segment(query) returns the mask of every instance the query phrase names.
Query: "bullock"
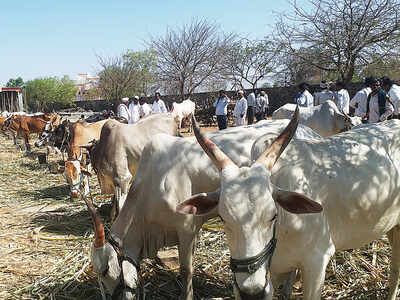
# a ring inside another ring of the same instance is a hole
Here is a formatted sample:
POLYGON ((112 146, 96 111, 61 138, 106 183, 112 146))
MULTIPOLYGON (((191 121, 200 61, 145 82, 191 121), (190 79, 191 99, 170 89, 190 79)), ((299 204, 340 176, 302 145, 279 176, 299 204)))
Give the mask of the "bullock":
POLYGON ((70 125, 69 132, 69 139, 67 148, 68 150, 68 159, 65 163, 64 175, 70 187, 71 197, 76 198, 83 194, 85 197, 89 192, 88 177, 91 174, 85 170, 86 163, 86 154, 82 151, 81 147, 89 144, 93 140, 98 140, 100 137, 101 130, 104 124, 110 120, 106 119, 97 122, 88 124, 79 122, 76 122, 70 125))
POLYGON ((172 107, 171 114, 176 117, 178 124, 179 132, 182 126, 182 121, 187 118, 190 122, 189 127, 189 131, 187 132, 191 132, 192 127, 191 120, 191 116, 194 115, 195 109, 195 103, 189 99, 185 100, 180 103, 173 102, 172 107))
MULTIPOLYGON (((307 126, 311 128, 316 132, 323 137, 330 136, 350 129, 354 126, 361 124, 361 119, 358 117, 350 117, 346 114, 341 113, 333 101, 329 100, 320 105, 312 107, 300 107, 300 112, 299 123, 307 126)), ((285 105, 274 111, 271 118, 275 120, 280 119, 291 119, 296 108, 296 104, 285 104, 285 105)))
POLYGON ((36 115, 29 116, 25 115, 13 115, 4 121, 3 129, 10 130, 13 134, 14 140, 14 144, 16 144, 16 136, 24 137, 25 144, 25 148, 28 153, 31 149, 30 144, 30 134, 35 133, 40 133, 45 130, 49 128, 52 124, 56 125, 60 120, 58 115, 52 114, 40 114, 36 115))
POLYGON ((101 190, 102 194, 115 194, 115 213, 121 210, 126 198, 131 183, 136 171, 143 149, 145 145, 154 134, 163 133, 173 136, 178 136, 178 127, 173 117, 168 114, 156 114, 144 118, 133 124, 123 124, 115 120, 111 120, 104 125, 101 131, 100 138, 93 146, 89 146, 90 160, 93 168, 96 172, 101 190))
POLYGON ((221 189, 215 193, 195 195, 176 208, 181 212, 205 217, 217 213, 223 218, 231 255, 231 268, 234 273, 234 283, 237 299, 272 299, 273 287, 264 275, 270 270, 275 285, 298 267, 303 275, 303 299, 310 300, 320 299, 327 265, 335 251, 358 248, 386 234, 392 247, 392 254, 388 300, 396 300, 400 272, 400 229, 399 225, 400 209, 400 143, 397 138, 400 133, 400 123, 397 119, 369 125, 319 141, 313 140, 293 140, 278 161, 279 156, 289 142, 295 129, 294 125, 278 137, 267 135, 257 140, 253 146, 251 167, 239 167, 213 143, 199 134, 199 141, 203 148, 220 170, 221 189), (323 213, 312 215, 299 215, 299 213, 315 212, 320 211, 323 206, 323 213), (265 151, 265 145, 270 145, 265 151))
MULTIPOLYGON (((104 232, 98 219, 94 217, 95 231, 95 240, 93 245, 91 262, 108 292, 115 295, 120 294, 124 295, 122 299, 131 299, 132 289, 136 289, 137 279, 137 269, 141 259, 154 257, 160 248, 179 244, 180 271, 183 279, 183 287, 181 299, 193 299, 192 280, 193 271, 192 258, 194 247, 195 237, 203 223, 211 217, 195 217, 176 213, 175 207, 193 194, 203 191, 212 191, 221 186, 218 171, 205 154, 194 138, 180 138, 158 133, 145 146, 137 169, 135 178, 123 207, 111 228, 111 233, 107 241, 104 240, 104 232)), ((231 128, 209 134, 210 139, 230 155, 237 165, 249 165, 251 147, 256 138, 268 132, 279 132, 288 124, 287 120, 270 121, 266 120, 253 125, 231 128)), ((322 139, 308 127, 302 126, 299 130, 303 135, 317 140, 322 139)))

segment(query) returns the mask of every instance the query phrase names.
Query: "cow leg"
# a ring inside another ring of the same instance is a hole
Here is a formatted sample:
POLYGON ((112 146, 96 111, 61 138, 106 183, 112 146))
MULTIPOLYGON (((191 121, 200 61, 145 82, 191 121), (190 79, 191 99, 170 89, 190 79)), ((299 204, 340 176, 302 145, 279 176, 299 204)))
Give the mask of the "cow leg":
POLYGON ((178 248, 179 252, 180 272, 183 288, 180 296, 180 300, 193 300, 193 288, 192 284, 193 270, 193 259, 195 239, 195 234, 191 233, 183 232, 179 234, 179 244, 178 248))
POLYGON ((26 134, 25 132, 25 138, 24 136, 25 142, 25 148, 27 152, 31 152, 30 142, 29 138, 29 134, 26 134))
POLYGON ((128 169, 124 176, 117 176, 117 180, 114 181, 115 190, 116 206, 117 210, 116 215, 118 215, 122 208, 126 200, 130 185, 130 182, 132 178, 132 176, 129 171, 128 169))
POLYGON ((387 299, 390 300, 395 300, 397 294, 400 275, 400 226, 397 225, 388 232, 387 235, 392 248, 392 255, 390 271, 390 278, 389 293, 387 299))
POLYGON ((284 277, 284 284, 280 292, 280 294, 278 300, 288 300, 291 298, 293 286, 296 280, 297 270, 290 272, 283 275, 282 277, 284 277))
POLYGON ((303 278, 303 300, 320 300, 325 277, 326 268, 328 264, 330 259, 330 255, 322 255, 320 260, 317 255, 310 255, 302 267, 301 270, 303 278))

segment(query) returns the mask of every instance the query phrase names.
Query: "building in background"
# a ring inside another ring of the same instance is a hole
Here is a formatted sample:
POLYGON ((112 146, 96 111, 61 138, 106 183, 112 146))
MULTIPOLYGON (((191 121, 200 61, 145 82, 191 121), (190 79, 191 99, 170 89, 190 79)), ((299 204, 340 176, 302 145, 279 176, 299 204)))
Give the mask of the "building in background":
POLYGON ((0 87, 0 105, 1 111, 15 112, 20 111, 24 111, 25 87, 0 87))
POLYGON ((93 100, 100 100, 101 98, 98 88, 98 85, 99 77, 90 75, 89 73, 79 73, 76 81, 77 91, 76 97, 76 101, 93 100))

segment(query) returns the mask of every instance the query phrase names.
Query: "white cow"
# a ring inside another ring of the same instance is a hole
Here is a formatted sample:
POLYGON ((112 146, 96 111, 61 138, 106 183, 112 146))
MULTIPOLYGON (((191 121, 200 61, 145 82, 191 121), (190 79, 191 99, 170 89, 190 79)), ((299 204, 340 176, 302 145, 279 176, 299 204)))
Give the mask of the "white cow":
POLYGON ((189 132, 191 132, 192 127, 191 120, 191 116, 194 115, 195 109, 195 103, 189 99, 185 100, 180 103, 173 102, 172 107, 171 114, 177 118, 178 126, 180 131, 182 124, 182 120, 185 118, 189 118, 190 122, 189 128, 189 132))
MULTIPOLYGON (((307 126, 311 128, 316 132, 323 137, 330 136, 350 129, 354 126, 361 124, 361 118, 357 117, 350 117, 347 115, 340 112, 333 101, 329 100, 320 105, 312 107, 300 107, 300 112, 299 123, 307 126)), ((273 112, 272 119, 276 120, 279 119, 291 119, 296 108, 296 104, 286 104, 273 112)))
POLYGON ((293 134, 295 125, 270 144, 277 137, 265 136, 255 142, 252 152, 254 164, 250 167, 238 167, 225 154, 206 139, 199 137, 203 147, 221 171, 221 189, 216 193, 196 195, 177 208, 182 212, 204 216, 216 214, 215 209, 224 221, 228 242, 232 257, 237 299, 272 299, 273 287, 264 277, 270 268, 273 281, 284 278, 298 267, 303 274, 303 292, 305 300, 320 300, 327 263, 336 250, 358 248, 386 234, 392 246, 392 253, 389 300, 396 300, 400 270, 400 142, 398 138, 400 131, 400 121, 392 120, 357 129, 319 141, 293 140, 279 160, 277 160, 293 134), (319 211, 317 203, 321 203, 324 213, 312 215, 298 215, 298 213, 319 211), (256 263, 250 263, 245 260, 255 256, 256 263), (276 251, 273 250, 277 239, 276 251), (271 145, 265 150, 265 145, 271 145))
MULTIPOLYGON (((135 267, 142 258, 153 257, 161 247, 179 244, 179 253, 183 283, 182 299, 193 299, 192 280, 193 271, 192 262, 192 256, 195 237, 202 225, 210 217, 200 218, 176 213, 175 207, 193 194, 203 191, 213 191, 219 187, 220 183, 218 171, 213 165, 194 138, 180 138, 162 134, 153 137, 145 147, 139 163, 134 183, 131 187, 125 204, 112 226, 111 231, 111 236, 115 241, 110 240, 105 243, 99 222, 95 220, 96 230, 95 246, 92 251, 92 264, 109 292, 113 293, 124 292, 124 299, 130 299, 130 288, 136 288, 137 272, 135 267), (122 287, 119 283, 121 271, 121 266, 118 262, 118 256, 112 244, 128 257, 129 261, 123 261, 122 268, 124 281, 122 287)), ((263 121, 251 126, 245 126, 228 129, 209 134, 210 139, 227 152, 238 165, 249 165, 251 147, 256 138, 268 132, 279 133, 288 123, 287 119, 276 121, 263 121)), ((304 136, 309 136, 317 141, 321 138, 307 127, 303 126, 297 131, 304 136)))

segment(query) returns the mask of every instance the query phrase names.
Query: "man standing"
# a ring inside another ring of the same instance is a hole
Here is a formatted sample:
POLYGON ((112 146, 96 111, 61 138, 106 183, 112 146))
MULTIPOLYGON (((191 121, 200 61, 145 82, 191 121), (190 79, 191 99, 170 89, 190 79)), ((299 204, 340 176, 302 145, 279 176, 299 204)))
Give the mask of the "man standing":
POLYGON ((247 104, 248 106, 247 111, 248 125, 249 125, 253 124, 254 118, 254 114, 256 103, 256 99, 254 91, 253 91, 248 95, 247 100, 247 104))
POLYGON ((130 121, 130 113, 128 108, 129 98, 127 97, 125 97, 121 99, 121 103, 119 105, 117 109, 118 117, 122 119, 127 123, 130 121))
POLYGON ((356 94, 351 100, 349 104, 349 105, 355 109, 355 116, 362 117, 367 114, 367 102, 368 96, 371 92, 371 81, 372 77, 366 77, 364 81, 364 85, 365 87, 356 93, 356 94))
POLYGON ((321 81, 320 86, 322 89, 322 91, 315 93, 314 100, 314 105, 316 106, 322 104, 328 100, 335 101, 335 97, 333 92, 328 88, 330 88, 330 84, 329 82, 321 81))
POLYGON ((348 91, 345 88, 345 86, 343 82, 342 81, 338 81, 337 83, 336 81, 336 92, 337 90, 336 98, 337 96, 336 103, 338 108, 340 112, 343 112, 347 114, 349 113, 349 107, 350 99, 348 91))
POLYGON ((244 93, 241 89, 240 91, 238 91, 239 100, 236 102, 233 114, 236 119, 236 126, 241 126, 245 124, 246 113, 247 109, 247 101, 245 97, 244 98, 244 93))
POLYGON ((220 90, 219 93, 219 97, 214 101, 213 106, 216 107, 216 113, 219 130, 222 130, 227 128, 227 106, 230 101, 230 100, 227 96, 224 90, 220 90))
POLYGON ((261 120, 265 119, 267 112, 269 104, 268 98, 267 94, 263 91, 261 91, 259 96, 256 99, 255 115, 257 122, 261 120))
POLYGON ((137 96, 135 96, 132 102, 129 104, 130 118, 129 124, 133 124, 137 122, 140 118, 140 110, 139 97, 137 96))
POLYGON ((309 93, 308 89, 308 85, 304 82, 298 86, 299 92, 296 96, 295 101, 299 106, 304 107, 312 107, 314 103, 314 99, 312 95, 309 93))
POLYGON ((152 114, 165 113, 167 113, 167 110, 164 101, 160 99, 160 94, 161 93, 157 92, 155 94, 155 100, 153 103, 152 110, 152 114))
POLYGON ((394 118, 398 119, 399 118, 400 108, 400 86, 396 85, 391 79, 386 76, 382 78, 382 88, 387 92, 390 99, 391 99, 394 106, 394 118))
POLYGON ((147 104, 144 97, 142 97, 139 102, 140 104, 140 116, 141 118, 151 114, 152 110, 152 109, 149 104, 147 104))
POLYGON ((379 80, 374 77, 371 81, 371 92, 367 99, 367 113, 364 118, 368 119, 368 123, 374 123, 386 120, 394 111, 394 107, 390 100, 385 91, 381 88, 379 80))

